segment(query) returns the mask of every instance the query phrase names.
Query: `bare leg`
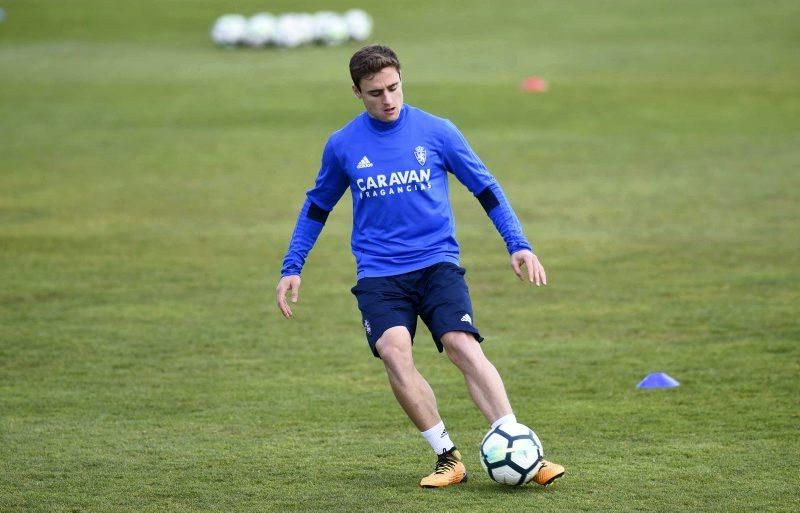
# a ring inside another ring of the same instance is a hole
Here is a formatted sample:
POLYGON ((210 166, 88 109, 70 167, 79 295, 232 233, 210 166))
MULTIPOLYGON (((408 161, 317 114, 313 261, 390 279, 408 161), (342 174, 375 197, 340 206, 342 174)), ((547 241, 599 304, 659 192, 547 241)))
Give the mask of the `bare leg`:
POLYGON ((479 344, 471 334, 459 331, 445 333, 441 340, 448 356, 464 375, 468 390, 474 402, 490 424, 501 417, 513 413, 500 375, 492 363, 486 358, 479 344))
POLYGON ((411 337, 408 329, 402 326, 398 326, 389 329, 383 334, 376 344, 376 348, 384 364, 391 387, 397 400, 410 419, 420 431, 425 431, 438 424, 441 420, 437 408, 435 396, 429 384, 417 370, 413 362, 411 337))

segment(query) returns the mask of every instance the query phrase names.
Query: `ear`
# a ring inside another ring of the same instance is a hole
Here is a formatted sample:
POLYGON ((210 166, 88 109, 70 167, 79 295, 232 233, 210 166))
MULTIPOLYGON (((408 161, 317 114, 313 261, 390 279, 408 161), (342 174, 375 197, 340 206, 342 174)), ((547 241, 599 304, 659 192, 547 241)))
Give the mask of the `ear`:
POLYGON ((362 95, 360 90, 354 85, 352 85, 352 89, 354 94, 357 98, 362 99, 362 95))

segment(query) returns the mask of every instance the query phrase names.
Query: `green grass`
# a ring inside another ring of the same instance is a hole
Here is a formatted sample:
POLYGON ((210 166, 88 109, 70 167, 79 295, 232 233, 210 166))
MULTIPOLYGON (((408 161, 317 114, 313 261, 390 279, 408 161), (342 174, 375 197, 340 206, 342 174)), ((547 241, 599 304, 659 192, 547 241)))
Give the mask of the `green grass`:
MULTIPOLYGON (((375 4, 376 38, 397 48, 404 65, 406 101, 455 121, 504 186, 548 271, 549 287, 535 290, 515 282, 498 236, 475 199, 459 187, 452 192, 459 236, 485 350, 504 376, 517 415, 541 435, 548 455, 568 467, 568 476, 552 489, 500 487, 480 471, 476 447, 487 426, 470 401, 458 371, 434 350, 424 329, 415 345, 418 365, 438 394, 442 414, 474 477, 464 486, 429 492, 415 486, 433 463, 430 450, 393 400, 380 363, 369 354, 350 293, 355 274, 349 248, 349 199, 338 205, 309 260, 294 321, 283 321, 274 305, 274 283, 304 192, 313 181, 324 138, 361 109, 348 90, 347 60, 356 47, 224 52, 208 44, 210 21, 223 12, 318 10, 315 2, 193 1, 126 2, 17 0, 2 3, 7 13, 0 35, 0 512, 320 511, 794 511, 800 487, 800 320, 800 208, 796 199, 800 184, 800 8, 792 1, 422 2, 375 4), (634 386, 646 373, 665 370, 682 382, 677 390, 638 392, 634 386), (527 75, 541 75, 551 82, 547 94, 524 95, 517 85, 527 75)), ((355 4, 333 1, 323 7, 343 10, 355 4)))

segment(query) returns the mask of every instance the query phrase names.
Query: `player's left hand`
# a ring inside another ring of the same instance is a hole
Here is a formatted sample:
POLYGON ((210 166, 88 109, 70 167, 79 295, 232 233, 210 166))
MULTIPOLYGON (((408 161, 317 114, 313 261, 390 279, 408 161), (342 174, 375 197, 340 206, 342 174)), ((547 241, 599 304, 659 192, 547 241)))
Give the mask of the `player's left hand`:
POLYGON ((291 299, 292 303, 296 303, 298 301, 301 279, 299 275, 289 275, 281 278, 276 288, 277 298, 277 304, 285 318, 290 319, 293 315, 291 309, 286 301, 286 293, 291 291, 291 299))
POLYGON ((538 286, 547 285, 547 280, 545 270, 535 254, 529 250, 524 249, 514 252, 511 256, 511 265, 515 273, 520 280, 524 280, 521 268, 522 265, 526 266, 529 282, 534 283, 538 286))

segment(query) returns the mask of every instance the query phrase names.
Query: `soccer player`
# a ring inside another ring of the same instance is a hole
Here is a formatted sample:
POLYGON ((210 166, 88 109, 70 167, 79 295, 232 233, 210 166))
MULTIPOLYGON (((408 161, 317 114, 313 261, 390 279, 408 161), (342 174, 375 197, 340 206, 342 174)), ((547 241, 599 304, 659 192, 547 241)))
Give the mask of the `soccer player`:
MULTIPOLYGON (((316 183, 307 193, 281 269, 281 278, 277 287, 277 305, 287 319, 293 315, 285 296, 290 292, 292 303, 297 302, 303 265, 334 206, 349 187, 353 197, 353 224, 351 246, 357 264, 357 283, 351 290, 357 299, 368 344, 374 356, 382 360, 395 398, 438 456, 434 472, 420 480, 421 487, 441 487, 467 480, 467 472, 438 412, 434 392, 413 364, 412 347, 418 315, 429 328, 439 352, 444 351, 463 374, 471 397, 492 428, 516 420, 499 373, 480 348, 483 339, 473 321, 473 311, 454 233, 454 220, 448 197, 448 174, 452 174, 475 195, 506 243, 514 273, 533 284, 546 286, 546 274, 501 188, 453 123, 403 103, 401 65, 394 51, 385 46, 373 45, 362 48, 353 55, 349 64, 355 96, 362 101, 366 110, 330 136, 325 146, 316 183)), ((563 466, 546 461, 533 480, 545 486, 565 473, 563 466)))

